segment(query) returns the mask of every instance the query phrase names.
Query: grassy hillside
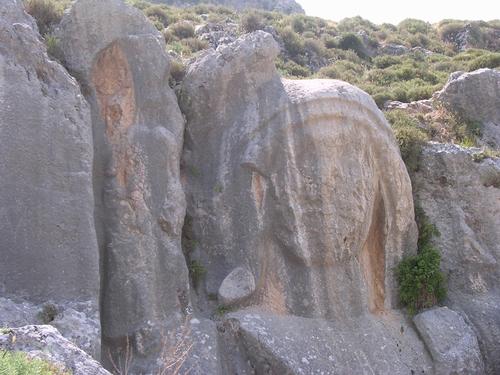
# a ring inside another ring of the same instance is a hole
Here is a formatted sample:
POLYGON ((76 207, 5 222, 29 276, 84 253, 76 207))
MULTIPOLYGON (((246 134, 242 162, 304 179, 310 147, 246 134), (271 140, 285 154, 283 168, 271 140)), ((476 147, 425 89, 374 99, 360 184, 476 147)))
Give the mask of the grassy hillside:
MULTIPOLYGON (((500 67, 500 20, 488 22, 445 20, 433 25, 419 20, 407 19, 397 25, 388 24, 376 25, 360 17, 348 18, 337 23, 323 19, 301 15, 286 15, 274 12, 250 11, 239 13, 226 8, 210 5, 199 5, 184 9, 155 4, 142 0, 126 0, 131 4, 142 10, 165 36, 167 49, 179 60, 174 66, 174 74, 179 80, 182 75, 181 64, 210 45, 209 41, 196 35, 195 29, 198 25, 207 24, 217 25, 219 32, 233 37, 260 29, 272 32, 282 47, 282 52, 276 64, 284 77, 305 78, 319 77, 340 79, 359 86, 372 95, 379 106, 388 100, 396 100, 405 102, 429 98, 433 93, 444 85, 450 73, 459 70, 470 71, 485 67, 494 68, 500 67)), ((46 10, 35 9, 41 24, 41 32, 48 35, 47 39, 52 48, 56 41, 49 37, 51 29, 71 0, 25 0, 32 9, 37 5, 46 10)))

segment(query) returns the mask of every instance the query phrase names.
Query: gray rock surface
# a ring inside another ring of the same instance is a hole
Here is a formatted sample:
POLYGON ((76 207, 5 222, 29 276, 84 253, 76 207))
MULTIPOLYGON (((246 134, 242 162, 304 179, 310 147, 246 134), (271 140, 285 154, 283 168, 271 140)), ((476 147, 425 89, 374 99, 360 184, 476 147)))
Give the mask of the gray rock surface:
POLYGON ((0 297, 0 327, 9 327, 14 328, 29 325, 34 325, 49 324, 57 328, 63 336, 71 341, 84 351, 96 358, 100 358, 100 323, 98 315, 91 303, 78 303, 66 302, 63 304, 48 303, 37 305, 18 298, 16 300, 0 297))
POLYGON ((255 291, 256 286, 254 276, 249 270, 241 267, 236 267, 223 281, 218 292, 218 300, 222 305, 229 306, 237 304, 250 297, 255 291))
POLYGON ((123 357, 130 346, 134 359, 132 371, 147 371, 161 352, 162 332, 182 321, 189 303, 188 273, 180 242, 185 210, 185 201, 179 174, 180 155, 183 141, 184 122, 174 94, 168 85, 170 63, 165 51, 163 38, 139 10, 130 7, 119 0, 77 0, 61 22, 59 33, 66 66, 78 79, 91 106, 95 148, 94 169, 94 189, 96 200, 96 223, 102 259, 102 290, 103 359, 110 367, 109 358, 123 357))
POLYGON ((423 344, 419 339, 411 324, 400 314, 393 312, 380 316, 368 314, 340 322, 289 316, 280 316, 261 311, 250 310, 229 314, 221 330, 232 331, 238 338, 240 345, 240 353, 249 358, 252 367, 245 368, 247 362, 234 359, 228 364, 227 373, 244 375, 253 374, 252 369, 257 374, 304 375, 315 374, 333 375, 363 374, 411 374, 432 373, 432 361, 423 344))
POLYGON ((17 328, 7 329, 0 330, 0 350, 19 351, 27 353, 30 357, 37 358, 47 361, 54 364, 59 368, 69 371, 74 375, 112 375, 107 371, 96 361, 86 353, 61 335, 56 328, 46 325, 31 325, 17 328))
POLYGON ((484 366, 476 335, 460 315, 446 307, 441 307, 425 311, 415 316, 413 320, 431 355, 434 361, 435 375, 476 375, 484 374, 484 366))
POLYGON ((485 358, 486 370, 488 374, 500 374, 500 291, 498 283, 500 276, 500 185, 500 159, 486 159, 475 163, 473 156, 478 150, 465 149, 455 145, 431 144, 423 151, 420 170, 415 174, 414 187, 418 200, 431 222, 436 225, 441 234, 433 240, 442 253, 442 268, 447 277, 448 291, 448 300, 447 305, 467 316, 468 321, 477 334, 481 350, 485 358))
POLYGON ((204 289, 207 294, 217 293, 225 277, 236 267, 247 267, 255 276, 256 290, 248 304, 262 306, 282 314, 341 319, 369 311, 376 312, 392 308, 397 297, 392 272, 387 272, 399 261, 404 251, 413 251, 416 237, 410 181, 388 124, 368 94, 343 82, 327 80, 295 81, 281 80, 273 64, 279 49, 270 34, 257 32, 243 37, 234 43, 205 54, 189 67, 181 94, 181 106, 187 117, 187 126, 183 168, 188 201, 188 219, 185 234, 196 244, 189 255, 199 260, 207 270, 204 289))
MULTIPOLYGON (((96 324, 84 334, 90 345, 83 345, 84 349, 97 357, 100 337, 98 321, 99 269, 99 256, 93 218, 92 165, 93 151, 90 112, 77 83, 62 67, 47 56, 45 45, 41 42, 34 20, 23 12, 22 1, 4 0, 0 6, 0 171, 3 180, 0 186, 0 292, 3 297, 24 298, 25 306, 40 305, 50 301, 64 310, 72 308, 75 314, 82 314, 82 320, 96 324)), ((17 320, 34 323, 32 312, 14 307, 15 303, 8 303, 2 297, 0 311, 10 311, 11 318, 1 313, 0 321, 17 320)), ((68 337, 74 337, 70 329, 63 332, 68 337)))
POLYGON ((492 147, 500 149, 500 71, 492 69, 480 69, 471 73, 457 72, 451 75, 443 90, 435 94, 435 98, 450 110, 457 113, 467 120, 474 121, 478 121, 483 124, 482 137, 485 143, 492 147))

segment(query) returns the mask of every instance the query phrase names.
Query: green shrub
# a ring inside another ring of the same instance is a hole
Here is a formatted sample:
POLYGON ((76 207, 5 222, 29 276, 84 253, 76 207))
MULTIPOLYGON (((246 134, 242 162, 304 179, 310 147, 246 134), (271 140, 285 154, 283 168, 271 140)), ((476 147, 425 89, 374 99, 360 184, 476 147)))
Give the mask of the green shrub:
POLYGON ((170 26, 169 29, 177 38, 182 39, 190 38, 194 37, 195 33, 195 29, 194 28, 190 22, 182 21, 180 21, 170 26))
POLYGON ((366 57, 365 51, 364 53, 365 48, 360 38, 355 34, 350 32, 342 35, 341 36, 338 43, 338 48, 345 50, 351 50, 355 52, 359 57, 364 58, 366 57))
POLYGON ((483 68, 496 68, 500 67, 500 53, 487 53, 483 55, 476 58, 469 63, 468 68, 469 71, 472 71, 483 68))
POLYGON ((283 42, 285 49, 292 59, 295 58, 304 53, 304 40, 300 36, 300 35, 295 32, 290 28, 283 28, 285 29, 277 30, 283 42))
POLYGON ((38 359, 32 359, 22 352, 0 351, 0 374, 11 375, 68 375, 70 374, 52 364, 38 359))
POLYGON ((45 35, 51 31, 53 27, 59 23, 61 19, 63 14, 63 10, 59 3, 54 0, 25 0, 25 8, 28 13, 35 19, 41 35, 45 35))
POLYGON ((190 276, 193 283, 194 288, 196 289, 204 277, 206 273, 206 269, 201 262, 200 262, 196 260, 192 260, 189 265, 189 268, 188 266, 190 276))
POLYGON ((181 43, 187 47, 191 53, 194 53, 205 49, 208 48, 208 42, 205 40, 201 40, 197 38, 186 38, 181 41, 181 43))
POLYGON ((427 34, 431 29, 431 25, 428 23, 420 20, 414 19, 409 18, 402 21, 398 24, 398 29, 402 32, 406 32, 410 34, 415 34, 420 33, 427 34))
POLYGON ((164 6, 158 5, 148 6, 144 11, 145 15, 156 25, 157 24, 162 26, 164 26, 159 29, 161 30, 167 27, 170 23, 170 18, 164 6))
POLYGON ((394 110, 385 113, 385 115, 391 126, 401 151, 401 155, 405 163, 407 168, 410 172, 414 172, 418 170, 420 158, 423 146, 428 139, 427 133, 420 129, 418 121, 403 111, 399 110, 394 110))
POLYGON ((261 30, 265 27, 264 20, 261 14, 256 11, 248 11, 242 16, 241 21, 241 26, 244 31, 244 32, 249 33, 259 30, 261 30))
POLYGON ((174 59, 171 60, 170 74, 170 78, 169 82, 171 87, 174 87, 184 79, 186 72, 186 67, 180 60, 174 59))
POLYGON ((280 58, 276 63, 277 68, 284 77, 298 78, 296 77, 302 78, 307 77, 311 75, 311 71, 306 67, 301 66, 293 61, 289 61, 285 62, 280 58))
POLYGON ((404 258, 396 268, 396 274, 399 285, 399 296, 401 304, 407 308, 411 316, 423 309, 431 307, 440 302, 446 297, 445 278, 440 268, 441 257, 438 250, 431 243, 432 237, 440 235, 436 227, 430 223, 423 210, 417 205, 415 205, 415 215, 419 230, 418 251, 417 255, 404 258))

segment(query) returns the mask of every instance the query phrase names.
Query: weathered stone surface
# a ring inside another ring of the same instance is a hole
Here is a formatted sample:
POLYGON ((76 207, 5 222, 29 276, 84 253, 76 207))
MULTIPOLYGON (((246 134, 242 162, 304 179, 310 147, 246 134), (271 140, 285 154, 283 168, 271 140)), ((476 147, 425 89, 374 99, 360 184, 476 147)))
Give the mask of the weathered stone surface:
POLYGON ((112 375, 87 354, 61 335, 56 328, 46 325, 32 325, 18 328, 6 329, 0 331, 0 350, 22 351, 32 357, 42 359, 54 364, 58 367, 70 372, 74 375, 112 375))
POLYGON ((243 301, 252 295, 256 289, 254 275, 249 270, 241 267, 236 267, 223 281, 218 292, 218 300, 223 305, 228 306, 237 304, 243 301))
MULTIPOLYGON (((49 301, 62 309, 73 308, 75 313, 97 325, 85 334, 90 344, 82 347, 94 356, 99 345, 100 335, 98 322, 99 256, 94 225, 92 183, 92 134, 89 108, 75 80, 57 63, 49 59, 33 19, 23 12, 22 1, 4 0, 0 6, 0 171, 3 180, 0 186, 0 291, 4 297, 24 298, 27 306, 41 305, 49 301)), ((2 297, 0 310, 21 313, 12 320, 35 323, 32 313, 15 307, 2 297)), ((63 331, 66 337, 74 337, 72 328, 63 331)), ((2 313, 0 319, 4 322, 12 319, 2 313)))
POLYGON ((253 369, 246 367, 246 362, 234 359, 227 364, 227 373, 252 374, 252 369, 257 374, 303 375, 314 374, 334 375, 343 374, 411 374, 432 373, 432 362, 423 344, 418 338, 410 323, 402 315, 392 312, 382 316, 367 314, 353 319, 340 322, 289 316, 280 316, 260 311, 242 311, 229 314, 222 329, 236 332, 240 346, 240 354, 249 358, 253 369))
POLYGON ((170 324, 178 324, 188 305, 188 274, 180 243, 181 231, 185 210, 185 201, 179 175, 179 166, 184 127, 183 119, 174 94, 168 85, 169 63, 162 37, 139 10, 129 7, 119 0, 78 0, 61 22, 59 33, 66 66, 79 80, 91 105, 95 147, 94 170, 94 188, 96 200, 96 223, 102 259, 102 290, 103 359, 122 356, 127 346, 131 347, 134 358, 133 371, 145 371, 153 364, 161 349, 162 334, 170 324))
POLYGON ((333 319, 353 318, 368 311, 380 312, 395 306, 395 286, 391 270, 406 250, 411 251, 416 243, 410 182, 389 126, 370 97, 362 91, 342 82, 327 80, 295 81, 281 80, 273 65, 279 48, 269 34, 256 32, 206 54, 190 66, 181 92, 181 106, 187 117, 184 170, 188 200, 188 226, 185 231, 195 244, 191 256, 201 261, 207 270, 204 288, 207 294, 216 293, 225 277, 236 267, 248 267, 256 281, 256 291, 249 302, 282 314, 333 319))
POLYGON ((484 366, 476 335, 460 315, 446 307, 441 307, 425 311, 415 316, 413 320, 419 332, 431 354, 434 361, 435 375, 462 375, 484 374, 484 366))
POLYGON ((458 72, 451 75, 445 87, 435 95, 436 99, 445 105, 450 110, 459 114, 466 119, 473 121, 478 121, 483 124, 482 135, 482 139, 489 145, 493 147, 500 148, 500 71, 491 69, 481 69, 470 73, 458 72))
POLYGON ((0 297, 0 327, 10 327, 14 328, 29 325, 49 324, 57 328, 62 335, 78 346, 78 347, 96 358, 100 358, 100 327, 99 316, 95 308, 90 302, 86 303, 78 303, 66 302, 62 304, 48 303, 36 305, 19 298, 15 300, 0 297))
POLYGON ((448 292, 448 305, 454 310, 464 313, 477 334, 481 350, 485 357, 487 374, 500 374, 500 295, 498 287, 500 276, 500 198, 500 159, 488 159, 478 162, 473 161, 473 150, 451 145, 431 144, 424 150, 419 170, 414 179, 417 198, 432 223, 436 225, 441 234, 433 240, 442 253, 442 268, 447 276, 448 292))

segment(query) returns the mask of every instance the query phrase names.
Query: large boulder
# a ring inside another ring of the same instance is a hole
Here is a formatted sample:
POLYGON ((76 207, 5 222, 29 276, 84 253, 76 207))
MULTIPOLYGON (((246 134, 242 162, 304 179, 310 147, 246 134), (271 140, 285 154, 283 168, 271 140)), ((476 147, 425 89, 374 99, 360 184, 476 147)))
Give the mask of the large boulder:
POLYGON ((189 256, 200 261, 207 269, 203 290, 209 295, 218 291, 224 279, 237 267, 247 268, 255 276, 256 288, 248 304, 264 306, 276 312, 309 317, 334 318, 352 316, 368 311, 379 312, 394 307, 396 290, 391 270, 405 252, 414 249, 416 236, 410 181, 390 128, 371 98, 364 92, 343 82, 327 80, 293 81, 281 80, 273 64, 279 49, 270 34, 256 32, 206 54, 189 67, 181 95, 181 105, 187 117, 186 139, 183 164, 188 202, 188 218, 185 233, 194 245, 189 256))
POLYGON ((430 144, 423 152, 419 170, 415 175, 414 186, 418 200, 431 222, 435 224, 440 233, 434 240, 442 255, 442 268, 447 277, 448 291, 448 306, 468 317, 468 321, 477 333, 481 351, 485 357, 487 374, 500 374, 500 293, 497 282, 500 278, 500 183, 500 159, 487 158, 481 161, 477 150, 465 149, 455 145, 430 144))
POLYGON ((482 123, 482 137, 485 143, 492 147, 500 148, 500 71, 492 69, 480 69, 470 73, 456 72, 452 74, 444 88, 439 92, 435 94, 435 98, 447 108, 456 113, 466 120, 471 121, 476 121, 482 123))
POLYGON ((484 374, 484 364, 475 333, 471 328, 458 313, 445 307, 441 307, 425 311, 415 316, 413 320, 419 332, 431 354, 434 361, 434 369, 436 375, 479 375, 484 374))
MULTIPOLYGON (((298 365, 309 350, 321 358, 331 356, 341 366, 355 357, 342 355, 342 339, 354 347, 368 334, 373 341, 357 354, 365 359, 369 368, 398 373, 408 365, 416 369, 429 369, 429 357, 396 359, 398 349, 377 365, 377 355, 366 357, 370 346, 382 347, 400 335, 401 325, 409 332, 408 347, 419 348, 423 345, 401 316, 392 312, 397 305, 395 281, 391 271, 405 253, 414 252, 416 237, 410 181, 389 126, 371 98, 364 92, 346 83, 329 80, 294 81, 281 80, 273 63, 280 50, 270 34, 257 32, 244 36, 233 43, 205 53, 189 67, 180 95, 181 107, 187 118, 186 137, 183 159, 183 175, 188 203, 188 214, 184 231, 186 252, 192 261, 202 265, 207 271, 197 287, 199 306, 206 310, 211 299, 218 294, 220 305, 250 306, 257 311, 267 311, 270 324, 252 326, 252 338, 236 328, 235 343, 223 346, 227 356, 242 367, 228 369, 230 373, 245 373, 246 360, 236 360, 240 340, 261 349, 269 345, 270 356, 281 356, 280 363, 298 357, 298 365), (394 329, 382 336, 384 314, 389 314, 394 329), (348 330, 358 324, 360 328, 350 341, 348 330), (337 342, 326 337, 340 332, 345 336, 337 342), (306 335, 321 336, 320 340, 303 341, 306 335), (332 326, 329 334, 324 332, 325 326, 332 326)), ((290 367, 291 373, 310 373, 327 369, 328 361, 314 366, 290 367)), ((248 356, 255 367, 264 370, 258 363, 260 355, 247 351, 242 357, 248 356)), ((288 373, 288 368, 271 365, 272 373, 288 373)))
POLYGON ((31 325, 22 327, 0 330, 0 350, 7 351, 23 352, 32 358, 37 358, 48 362, 65 371, 69 371, 72 375, 111 375, 111 373, 105 370, 99 363, 60 334, 56 328, 46 325, 31 325))
MULTIPOLYGON (((4 0, 0 6, 0 171, 3 181, 0 185, 0 291, 4 297, 22 299, 26 305, 37 305, 39 309, 47 302, 54 304, 59 311, 70 309, 81 315, 82 322, 96 328, 86 332, 86 350, 98 357, 100 336, 98 314, 99 278, 99 256, 94 223, 94 202, 92 188, 92 169, 93 149, 90 111, 77 83, 62 66, 49 58, 33 19, 25 14, 21 0, 4 0)), ((6 298, 0 301, 0 310, 13 308, 6 298)), ((0 323, 5 324, 14 319, 1 314, 0 323)), ((34 323, 30 312, 23 324, 34 323)), ((71 329, 64 334, 72 337, 71 329)))
POLYGON ((102 261, 101 306, 101 320, 103 328, 103 358, 110 367, 110 361, 131 352, 134 358, 133 371, 145 371, 151 368, 161 351, 163 336, 171 325, 175 327, 187 312, 189 296, 188 273, 180 242, 185 210, 185 201, 179 175, 184 123, 175 95, 168 85, 170 63, 165 51, 165 43, 161 35, 147 20, 140 10, 130 7, 120 0, 77 0, 63 19, 58 32, 67 69, 79 79, 91 108, 94 140, 94 189, 96 200, 95 216, 102 261))

